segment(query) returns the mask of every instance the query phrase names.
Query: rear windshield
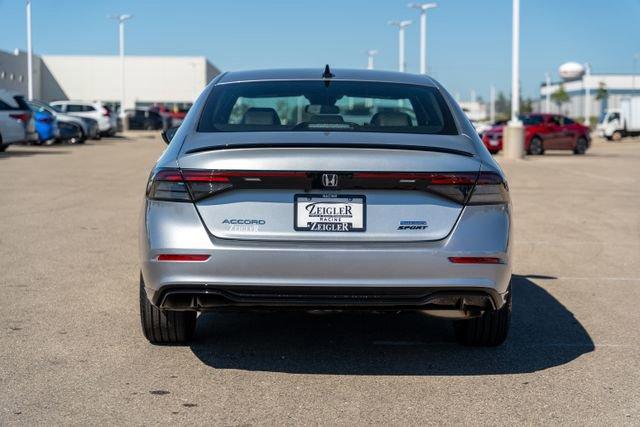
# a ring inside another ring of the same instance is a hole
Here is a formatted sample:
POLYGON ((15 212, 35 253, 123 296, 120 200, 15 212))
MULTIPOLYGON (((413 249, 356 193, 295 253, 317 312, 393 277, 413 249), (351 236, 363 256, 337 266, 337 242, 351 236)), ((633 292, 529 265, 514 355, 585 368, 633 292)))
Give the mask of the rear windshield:
POLYGON ((198 128, 199 132, 305 131, 413 133, 451 135, 458 134, 451 112, 437 88, 416 85, 370 82, 332 81, 267 81, 222 84, 214 87, 206 103, 198 128))
POLYGON ((30 109, 23 96, 14 96, 14 100, 15 100, 19 108, 19 109, 24 110, 30 111, 30 109))

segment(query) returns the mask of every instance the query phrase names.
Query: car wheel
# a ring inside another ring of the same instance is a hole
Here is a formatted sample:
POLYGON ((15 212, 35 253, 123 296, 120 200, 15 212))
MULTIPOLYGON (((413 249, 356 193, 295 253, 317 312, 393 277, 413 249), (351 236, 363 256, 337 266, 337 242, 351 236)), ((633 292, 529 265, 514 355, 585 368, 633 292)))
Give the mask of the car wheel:
POLYGON ((540 155, 544 154, 544 149, 542 140, 538 137, 534 137, 530 142, 529 147, 527 151, 527 154, 532 155, 540 155))
POLYGON ((587 140, 583 137, 579 137, 576 142, 576 144, 574 150, 574 154, 581 155, 585 154, 588 145, 587 140))
POLYGON ((617 142, 621 140, 623 136, 621 131, 615 131, 611 136, 611 140, 617 142))
POLYGON ((510 291, 507 297, 507 301, 500 309, 487 311, 481 316, 469 319, 454 321, 454 329, 456 338, 459 343, 468 346, 496 346, 500 345, 506 340, 509 330, 512 307, 510 291))
POLYGON ((70 126, 78 131, 77 132, 75 137, 75 135, 65 141, 69 144, 76 144, 81 143, 82 140, 83 142, 83 134, 82 129, 78 126, 71 124, 70 126))
POLYGON ((489 150, 490 154, 495 155, 499 153, 499 150, 489 150))
POLYGON ((161 310, 150 302, 145 291, 142 275, 140 275, 140 314, 143 333, 149 342, 156 344, 182 344, 188 342, 192 337, 195 330, 197 312, 183 311, 161 310))

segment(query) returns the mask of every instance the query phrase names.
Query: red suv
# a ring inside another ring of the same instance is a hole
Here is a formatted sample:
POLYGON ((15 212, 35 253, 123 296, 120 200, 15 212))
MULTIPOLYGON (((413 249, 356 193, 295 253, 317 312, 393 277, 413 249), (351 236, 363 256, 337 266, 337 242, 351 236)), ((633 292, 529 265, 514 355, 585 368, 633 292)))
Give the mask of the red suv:
MULTIPOLYGON (((525 151, 531 155, 541 155, 547 150, 572 150, 576 154, 584 154, 590 145, 590 132, 589 128, 578 123, 567 117, 553 114, 528 114, 520 117, 525 129, 525 151)), ((504 123, 500 123, 484 133, 482 137, 483 142, 489 151, 494 154, 501 150, 503 146, 503 131, 504 123)))

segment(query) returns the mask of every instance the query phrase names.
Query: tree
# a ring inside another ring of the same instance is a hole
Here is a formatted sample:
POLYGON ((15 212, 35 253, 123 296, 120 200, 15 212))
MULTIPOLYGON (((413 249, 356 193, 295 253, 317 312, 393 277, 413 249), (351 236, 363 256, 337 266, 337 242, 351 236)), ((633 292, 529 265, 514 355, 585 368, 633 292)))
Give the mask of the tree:
POLYGON ((604 100, 608 98, 608 90, 605 83, 600 81, 599 85, 598 90, 597 88, 595 99, 599 101, 600 101, 604 100))
POLYGON ((525 114, 534 112, 533 111, 533 101, 531 98, 521 99, 520 109, 520 113, 525 114))
POLYGON ((496 116, 504 118, 509 116, 510 112, 510 101, 506 97, 502 91, 500 91, 497 97, 495 102, 495 106, 496 116))
POLYGON ((565 90, 563 85, 561 84, 557 90, 553 93, 550 96, 553 101, 553 102, 557 104, 559 109, 561 109, 562 105, 570 100, 569 96, 565 90))

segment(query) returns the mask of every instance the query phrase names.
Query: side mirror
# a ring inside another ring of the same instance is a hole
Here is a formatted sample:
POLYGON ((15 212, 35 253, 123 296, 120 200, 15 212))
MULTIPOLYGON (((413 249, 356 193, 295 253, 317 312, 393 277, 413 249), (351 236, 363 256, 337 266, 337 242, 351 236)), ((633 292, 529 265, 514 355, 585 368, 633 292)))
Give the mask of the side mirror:
POLYGON ((162 138, 164 142, 168 145, 171 141, 175 135, 179 127, 170 127, 170 128, 163 130, 161 133, 162 138))

